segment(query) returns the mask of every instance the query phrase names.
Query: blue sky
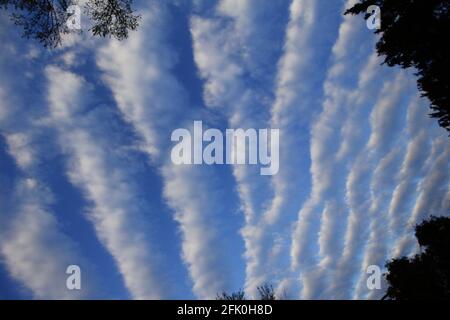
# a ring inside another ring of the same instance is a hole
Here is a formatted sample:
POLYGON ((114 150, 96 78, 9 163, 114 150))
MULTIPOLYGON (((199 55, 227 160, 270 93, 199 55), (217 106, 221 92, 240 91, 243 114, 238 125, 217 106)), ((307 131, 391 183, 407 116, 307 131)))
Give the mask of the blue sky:
POLYGON ((355 1, 282 0, 278 1, 244 0, 163 0, 135 3, 142 18, 140 26, 126 41, 90 38, 89 33, 67 35, 61 48, 47 51, 34 42, 20 38, 20 30, 11 23, 3 11, 0 16, 0 199, 0 299, 90 299, 175 299, 214 298, 218 292, 244 289, 251 297, 260 284, 271 283, 279 294, 294 299, 353 299, 380 298, 383 290, 367 290, 365 269, 370 265, 383 266, 388 258, 415 253, 413 226, 430 215, 449 215, 450 201, 449 175, 450 145, 446 132, 427 116, 429 103, 418 94, 413 71, 384 67, 374 52, 375 37, 360 17, 343 17, 341 13, 355 1), (211 128, 276 128, 280 130, 280 170, 275 176, 261 176, 255 166, 175 166, 170 160, 172 130, 191 127, 196 119, 211 128), (82 271, 82 291, 69 291, 65 286, 67 265, 78 264, 82 271))

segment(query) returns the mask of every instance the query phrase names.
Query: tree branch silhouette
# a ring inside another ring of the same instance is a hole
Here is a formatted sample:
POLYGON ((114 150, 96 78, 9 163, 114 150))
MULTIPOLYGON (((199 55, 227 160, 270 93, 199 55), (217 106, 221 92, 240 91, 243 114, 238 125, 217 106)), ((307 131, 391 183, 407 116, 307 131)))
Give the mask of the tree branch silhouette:
MULTIPOLYGON (((22 28, 24 37, 35 39, 45 47, 55 48, 61 45, 63 35, 71 32, 66 23, 72 15, 67 11, 70 6, 78 4, 76 0, 0 0, 0 8, 10 11, 10 16, 16 25, 22 28)), ((132 8, 132 0, 88 0, 83 7, 92 25, 90 30, 94 36, 111 37, 122 40, 128 37, 129 32, 137 29, 139 22, 140 16, 135 13, 132 8)))
MULTIPOLYGON (((276 300, 280 299, 275 295, 274 289, 272 285, 264 284, 264 285, 257 287, 258 295, 258 300, 276 300)), ((239 290, 230 294, 229 294, 225 292, 216 296, 216 300, 247 300, 246 294, 243 290, 239 290)))
POLYGON ((379 55, 384 57, 384 63, 391 67, 397 65, 403 68, 416 67, 417 82, 419 91, 431 101, 431 111, 430 116, 437 119, 440 126, 450 132, 450 78, 448 70, 450 70, 450 47, 446 44, 448 40, 448 30, 450 30, 450 0, 444 0, 362 0, 344 13, 354 15, 365 13, 366 20, 370 15, 365 12, 370 5, 378 5, 381 11, 381 28, 374 32, 382 36, 376 44, 376 49, 379 55))
POLYGON ((446 217, 431 217, 430 219, 423 222, 415 228, 415 234, 421 248, 421 252, 412 257, 403 257, 389 261, 386 265, 387 268, 386 279, 389 285, 386 294, 384 298, 394 300, 426 300, 431 299, 435 300, 450 299, 450 218, 446 217))

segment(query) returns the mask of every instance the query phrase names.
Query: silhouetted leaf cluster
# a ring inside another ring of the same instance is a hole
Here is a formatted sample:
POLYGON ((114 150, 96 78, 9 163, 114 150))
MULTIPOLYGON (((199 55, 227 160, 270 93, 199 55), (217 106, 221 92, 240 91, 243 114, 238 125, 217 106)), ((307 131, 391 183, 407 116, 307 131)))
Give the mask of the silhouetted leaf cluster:
MULTIPOLYGON (((257 287, 259 298, 258 296, 258 300, 277 300, 277 297, 275 295, 274 291, 273 286, 266 284, 263 285, 258 287, 257 287)), ((219 295, 220 294, 217 295, 216 300, 247 300, 245 292, 243 290, 239 290, 239 291, 229 294, 225 292, 219 295)))
POLYGON ((404 68, 415 67, 417 71, 419 91, 431 101, 432 117, 437 118, 440 126, 450 131, 450 78, 450 46, 448 46, 448 33, 450 29, 450 0, 362 0, 351 8, 347 10, 344 14, 355 14, 366 13, 365 18, 370 17, 366 12, 369 5, 378 5, 381 10, 381 28, 375 31, 382 36, 376 46, 378 54, 384 57, 384 62, 390 66, 398 65, 404 68))
POLYGON ((108 36, 112 36, 120 40, 127 38, 129 30, 135 30, 138 26, 139 16, 134 15, 131 6, 131 1, 119 0, 112 1, 98 0, 90 0, 87 4, 87 11, 89 15, 94 22, 94 25, 91 30, 94 35, 98 35, 103 37, 108 36))
POLYGON ((230 294, 229 294, 225 292, 222 293, 217 295, 216 300, 231 300, 229 301, 236 300, 246 300, 245 292, 241 290, 237 291, 230 294))
MULTIPOLYGON (((33 38, 37 40, 46 47, 58 47, 62 42, 62 36, 67 33, 71 32, 66 23, 71 15, 67 10, 72 4, 77 4, 77 0, 0 0, 0 8, 12 11, 10 15, 15 24, 23 28, 23 36, 27 38, 33 38)), ((83 8, 90 20, 91 24, 90 30, 94 36, 100 36, 104 37, 109 36, 120 40, 127 38, 129 31, 134 30, 138 27, 140 16, 135 14, 131 7, 132 0, 88 0, 83 8)))
POLYGON ((388 271, 386 276, 389 286, 387 290, 386 297, 390 299, 399 300, 424 299, 450 299, 450 218, 442 217, 432 217, 432 218, 418 225, 414 231, 422 252, 411 258, 404 257, 392 260, 386 264, 388 271))

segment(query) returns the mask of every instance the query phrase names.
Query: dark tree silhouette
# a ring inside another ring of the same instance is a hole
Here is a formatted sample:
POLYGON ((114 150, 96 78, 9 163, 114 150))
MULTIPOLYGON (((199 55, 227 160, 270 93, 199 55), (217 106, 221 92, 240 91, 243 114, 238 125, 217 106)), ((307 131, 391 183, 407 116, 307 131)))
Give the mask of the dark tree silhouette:
MULTIPOLYGON (((262 285, 257 288, 259 296, 258 300, 277 300, 277 297, 275 295, 274 291, 273 286, 266 284, 262 285)), ((217 295, 216 300, 247 300, 245 292, 243 290, 239 290, 239 291, 229 294, 225 292, 219 295, 220 294, 217 295)))
POLYGON ((440 126, 450 132, 450 87, 449 83, 450 57, 450 46, 448 46, 448 33, 450 29, 450 0, 362 0, 344 13, 346 14, 354 14, 366 13, 365 18, 370 16, 365 12, 370 5, 378 5, 381 11, 381 28, 374 32, 382 35, 376 46, 377 51, 380 56, 384 56, 384 62, 389 66, 399 65, 403 68, 415 67, 417 69, 418 87, 422 94, 431 101, 432 117, 437 118, 440 126))
MULTIPOLYGON (((15 24, 23 28, 23 37, 36 39, 46 47, 56 47, 60 45, 62 40, 62 36, 71 31, 66 23, 72 14, 67 9, 72 5, 77 4, 77 0, 0 0, 0 8, 11 11, 10 17, 15 24)), ((91 25, 90 30, 94 36, 101 36, 103 37, 110 36, 121 40, 128 37, 128 31, 137 29, 140 16, 135 14, 131 6, 133 0, 88 0, 83 8, 90 20, 91 25)))
POLYGON ((427 299, 450 299, 450 218, 440 217, 432 217, 428 220, 423 222, 415 228, 415 234, 421 249, 420 253, 411 258, 404 257, 392 260, 386 264, 387 270, 386 279, 389 284, 385 298, 396 300, 427 299))
POLYGON ((238 291, 230 294, 229 294, 225 292, 222 293, 217 295, 216 300, 246 300, 245 292, 241 290, 238 291))
POLYGON ((260 300, 276 300, 276 298, 273 287, 271 285, 265 284, 264 285, 257 288, 260 298, 260 300))

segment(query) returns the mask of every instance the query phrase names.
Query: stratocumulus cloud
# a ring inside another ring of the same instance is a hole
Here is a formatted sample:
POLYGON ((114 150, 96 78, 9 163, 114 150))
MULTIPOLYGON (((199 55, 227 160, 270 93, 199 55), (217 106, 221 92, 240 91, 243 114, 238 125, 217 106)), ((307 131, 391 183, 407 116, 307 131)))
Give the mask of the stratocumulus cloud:
POLYGON ((49 66, 46 70, 47 77, 49 82, 48 97, 50 112, 50 122, 58 131, 61 148, 69 157, 68 169, 67 173, 71 181, 82 189, 88 199, 92 201, 93 206, 89 213, 89 217, 93 222, 99 238, 114 258, 129 290, 135 299, 156 299, 164 297, 165 292, 162 284, 157 279, 162 276, 156 273, 158 255, 154 250, 142 227, 145 223, 141 208, 136 205, 133 187, 128 183, 126 171, 119 167, 120 161, 114 162, 114 155, 106 153, 109 148, 114 148, 98 135, 108 135, 107 126, 96 126, 103 115, 101 108, 82 116, 89 101, 89 94, 86 83, 81 77, 53 66, 49 66))
POLYGON ((215 208, 211 200, 220 197, 220 189, 211 178, 212 171, 192 166, 176 166, 171 162, 169 144, 171 132, 178 127, 182 127, 191 116, 185 111, 189 108, 186 91, 173 74, 171 70, 177 62, 177 56, 171 50, 166 31, 173 18, 165 4, 152 3, 148 7, 143 19, 141 31, 131 36, 126 45, 114 41, 99 50, 97 59, 100 69, 105 72, 104 78, 111 89, 123 116, 134 128, 143 141, 142 147, 148 155, 150 160, 159 168, 164 181, 164 195, 168 204, 175 212, 174 218, 179 223, 182 240, 182 256, 188 268, 194 285, 193 290, 198 297, 211 298, 227 288, 227 272, 225 258, 220 255, 221 238, 219 230, 214 227, 222 218, 217 214, 222 211, 215 208))
MULTIPOLYGON (((86 279, 92 279, 96 276, 90 265, 78 248, 76 240, 67 235, 58 212, 54 210, 55 194, 44 179, 41 168, 47 150, 42 142, 46 135, 38 120, 45 113, 40 109, 28 110, 38 99, 36 94, 24 95, 18 93, 26 90, 26 84, 17 71, 26 75, 30 67, 22 65, 12 70, 11 66, 27 59, 28 52, 18 52, 20 46, 16 46, 9 37, 3 43, 4 49, 0 55, 0 67, 3 71, 0 80, 0 138, 5 144, 5 149, 2 153, 2 157, 8 157, 17 168, 17 176, 11 181, 10 190, 1 185, 2 193, 0 204, 0 260, 8 273, 30 297, 41 299, 76 299, 94 297, 99 294, 94 281, 86 281, 83 291, 69 291, 66 286, 66 270, 69 265, 80 265, 86 272, 86 279)), ((2 165, 1 174, 3 179, 6 173, 2 165)), ((2 30, 5 24, 1 21, 2 30)), ((1 179, 2 183, 7 180, 1 179)))
MULTIPOLYGON (((216 109, 223 114, 228 122, 228 126, 232 128, 258 128, 265 127, 267 120, 267 112, 262 108, 267 108, 263 102, 264 96, 254 88, 246 85, 246 74, 251 72, 257 68, 258 59, 252 59, 250 64, 245 58, 244 54, 239 54, 242 47, 246 45, 249 51, 254 50, 252 39, 264 39, 267 35, 256 27, 258 20, 255 6, 260 11, 267 10, 270 6, 261 6, 253 1, 241 1, 237 7, 234 1, 220 1, 215 9, 216 17, 212 18, 202 17, 201 12, 191 18, 191 32, 193 40, 194 58, 201 75, 205 82, 203 95, 207 107, 216 109), (231 23, 225 19, 231 17, 231 23), (226 71, 222 72, 225 65, 226 71)), ((246 274, 246 287, 249 294, 254 294, 257 285, 261 285, 265 280, 262 271, 264 269, 261 254, 263 239, 263 231, 258 225, 265 202, 260 200, 270 197, 269 179, 259 175, 256 169, 248 166, 234 166, 232 171, 236 182, 246 223, 241 232, 245 242, 246 274)))
POLYGON ((384 291, 367 289, 367 266, 383 266, 388 259, 417 252, 413 230, 415 225, 431 215, 449 215, 450 203, 449 173, 450 145, 447 135, 427 116, 429 102, 418 93, 413 72, 385 66, 374 50, 377 38, 360 17, 341 15, 357 0, 339 1, 315 0, 191 0, 156 0, 149 3, 136 0, 136 8, 142 17, 139 27, 124 40, 97 39, 71 34, 66 37, 63 46, 50 53, 4 32, 14 27, 1 15, 0 36, 4 39, 0 56, 0 210, 0 285, 4 272, 22 296, 21 287, 34 298, 62 298, 67 299, 117 297, 140 299, 183 298, 213 298, 222 292, 243 288, 249 296, 255 296, 259 285, 272 284, 279 296, 296 299, 379 299, 384 291), (204 129, 279 129, 279 169, 274 176, 261 176, 259 166, 243 165, 220 166, 196 164, 180 165, 171 161, 172 133, 179 127, 191 132, 200 120, 204 129), (69 291, 65 286, 65 268, 70 264, 80 264, 85 278, 82 291, 69 291), (98 285, 105 263, 112 266, 100 291, 98 285))

